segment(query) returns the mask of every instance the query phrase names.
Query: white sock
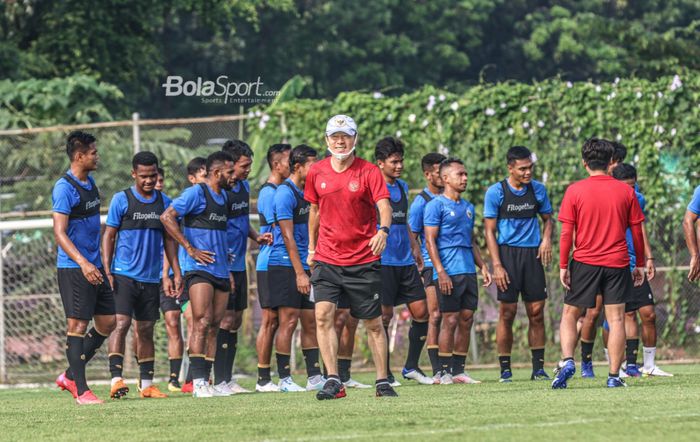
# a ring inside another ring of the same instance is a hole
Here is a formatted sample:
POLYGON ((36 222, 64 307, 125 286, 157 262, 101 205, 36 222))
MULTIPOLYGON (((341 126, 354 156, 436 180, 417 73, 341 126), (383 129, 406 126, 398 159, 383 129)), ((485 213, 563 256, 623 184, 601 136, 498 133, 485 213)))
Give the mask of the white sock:
POLYGON ((122 377, 113 377, 111 380, 111 386, 114 386, 118 381, 122 380, 122 377))
POLYGON ((655 366, 655 359, 656 347, 643 347, 643 361, 645 370, 652 370, 655 366))
POLYGON ((204 385, 208 385, 208 382, 203 378, 196 378, 198 379, 193 379, 193 382, 194 386, 198 387, 204 385))
POLYGON ((151 386, 153 383, 152 379, 142 379, 141 382, 141 389, 143 390, 151 386))
POLYGON ((604 348, 605 358, 607 363, 608 362, 609 364, 609 353, 607 348, 604 348))

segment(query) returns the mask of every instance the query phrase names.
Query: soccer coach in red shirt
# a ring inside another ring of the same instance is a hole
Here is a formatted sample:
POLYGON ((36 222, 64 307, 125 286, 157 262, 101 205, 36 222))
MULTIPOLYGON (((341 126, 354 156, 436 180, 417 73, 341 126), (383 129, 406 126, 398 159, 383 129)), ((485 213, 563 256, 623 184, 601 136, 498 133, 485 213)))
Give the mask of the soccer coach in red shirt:
POLYGON ((624 326, 625 304, 630 297, 634 276, 634 286, 640 286, 644 279, 643 270, 637 267, 630 273, 630 264, 626 241, 626 230, 630 228, 637 257, 637 263, 644 263, 642 224, 644 217, 633 189, 608 175, 606 171, 612 160, 614 148, 609 141, 601 139, 589 139, 582 146, 583 163, 590 177, 568 186, 559 211, 559 220, 562 224, 560 243, 560 280, 567 290, 560 328, 560 337, 563 361, 559 372, 553 381, 552 388, 566 388, 568 379, 575 373, 573 355, 577 340, 576 324, 584 309, 594 307, 597 294, 602 294, 606 318, 610 328, 608 344, 610 368, 607 387, 625 387, 625 383, 618 377, 625 347, 625 331, 624 326), (575 248, 572 262, 567 262, 575 234, 575 248))
POLYGON ((378 167, 354 155, 357 138, 357 127, 353 119, 345 115, 336 115, 329 120, 326 127, 326 140, 331 156, 314 164, 309 171, 305 185, 304 198, 310 203, 309 222, 309 264, 313 266, 311 281, 313 286, 318 343, 328 375, 327 384, 316 394, 319 400, 345 397, 345 389, 338 376, 337 367, 338 338, 334 326, 335 311, 339 299, 343 296, 349 301, 352 316, 363 320, 369 336, 369 342, 377 372, 376 396, 397 396, 387 380, 386 365, 387 342, 381 319, 380 292, 381 288, 380 257, 385 247, 392 216, 388 190, 378 167), (377 229, 377 209, 379 213, 379 229, 377 229))

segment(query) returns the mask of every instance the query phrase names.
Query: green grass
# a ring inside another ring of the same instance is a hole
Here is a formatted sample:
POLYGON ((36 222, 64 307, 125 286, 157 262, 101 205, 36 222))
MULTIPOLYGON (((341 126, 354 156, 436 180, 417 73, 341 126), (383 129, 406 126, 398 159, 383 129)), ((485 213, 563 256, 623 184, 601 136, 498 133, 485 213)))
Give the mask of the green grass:
MULTIPOLYGON (((584 381, 577 374, 567 390, 551 391, 549 383, 529 381, 529 370, 516 369, 512 384, 498 384, 496 370, 475 370, 470 374, 485 381, 480 385, 421 386, 407 383, 398 389, 399 398, 375 399, 373 390, 349 390, 346 399, 320 402, 311 393, 265 394, 239 395, 227 398, 196 399, 180 394, 164 400, 125 399, 108 403, 103 406, 76 407, 68 393, 49 388, 4 390, 0 392, 0 440, 188 440, 196 437, 197 442, 212 440, 463 440, 528 440, 545 441, 569 439, 578 440, 697 440, 700 429, 700 365, 667 366, 676 376, 672 378, 647 378, 630 380, 628 389, 608 389, 604 387, 605 367, 597 367, 598 378, 584 381)), ((108 388, 100 386, 94 389, 100 398, 108 397, 108 388)), ((358 374, 357 380, 372 382, 371 374, 358 374)), ((250 388, 254 380, 240 382, 250 388)))

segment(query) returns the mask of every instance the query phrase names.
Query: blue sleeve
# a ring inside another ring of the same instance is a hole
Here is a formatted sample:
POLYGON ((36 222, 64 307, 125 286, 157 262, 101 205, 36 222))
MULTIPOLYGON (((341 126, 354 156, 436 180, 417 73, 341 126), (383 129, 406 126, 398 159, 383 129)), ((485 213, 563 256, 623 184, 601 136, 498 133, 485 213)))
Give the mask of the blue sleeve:
POLYGON ((539 214, 551 214, 553 211, 550 200, 549 200, 546 188, 542 183, 537 182, 533 182, 533 186, 535 193, 536 198, 540 205, 539 214))
POLYGON ((52 207, 52 211, 55 212, 68 215, 71 213, 73 207, 79 203, 79 196, 73 186, 63 179, 61 179, 56 182, 52 192, 52 199, 53 203, 52 207))
POLYGON ((124 192, 117 192, 113 197, 110 204, 107 217, 106 225, 111 227, 118 228, 121 226, 121 221, 123 216, 126 212, 128 208, 128 202, 126 196, 124 192))
POLYGON ((277 220, 288 220, 293 219, 293 213, 296 206, 296 199, 291 190, 285 185, 278 188, 274 195, 274 213, 277 220))
POLYGON ((646 219, 646 205, 647 203, 645 197, 639 192, 635 192, 638 201, 641 209, 646 219))
POLYGON ((177 213, 178 215, 182 217, 191 213, 195 214, 200 213, 204 210, 206 203, 201 187, 198 185, 194 185, 184 190, 180 196, 171 202, 171 205, 177 213))
POLYGON ((695 189, 693 197, 690 203, 686 209, 697 215, 700 215, 700 186, 699 186, 695 189))
POLYGON ((484 206, 484 218, 498 218, 500 207, 503 201, 503 190, 500 183, 497 183, 489 187, 485 195, 484 206))
POLYGON ((162 194, 164 205, 164 209, 167 209, 172 203, 172 199, 167 196, 168 195, 162 194))
POLYGON ((266 187, 259 197, 258 204, 258 210, 260 214, 261 212, 267 221, 271 223, 274 218, 274 197, 276 193, 276 190, 270 187, 266 187))
POLYGON ((441 209, 442 205, 436 198, 426 205, 425 209, 423 222, 425 226, 435 227, 439 227, 441 223, 441 209))
POLYGON ((423 219, 425 203, 425 199, 421 196, 417 195, 409 209, 408 222, 409 226, 412 232, 417 233, 422 232, 423 228, 423 219))

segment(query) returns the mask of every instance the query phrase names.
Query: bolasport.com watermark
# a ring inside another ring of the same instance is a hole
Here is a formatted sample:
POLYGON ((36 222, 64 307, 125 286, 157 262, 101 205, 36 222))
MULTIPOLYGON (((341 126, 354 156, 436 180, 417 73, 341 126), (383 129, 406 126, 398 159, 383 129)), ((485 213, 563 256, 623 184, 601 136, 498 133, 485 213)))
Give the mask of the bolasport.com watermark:
POLYGON ((167 76, 162 86, 165 90, 165 97, 176 97, 180 96, 191 97, 199 97, 203 103, 211 104, 246 103, 264 103, 273 101, 280 93, 276 90, 264 90, 260 76, 254 82, 241 82, 229 81, 228 75, 220 75, 213 81, 198 77, 193 80, 187 80, 180 76, 167 76))

